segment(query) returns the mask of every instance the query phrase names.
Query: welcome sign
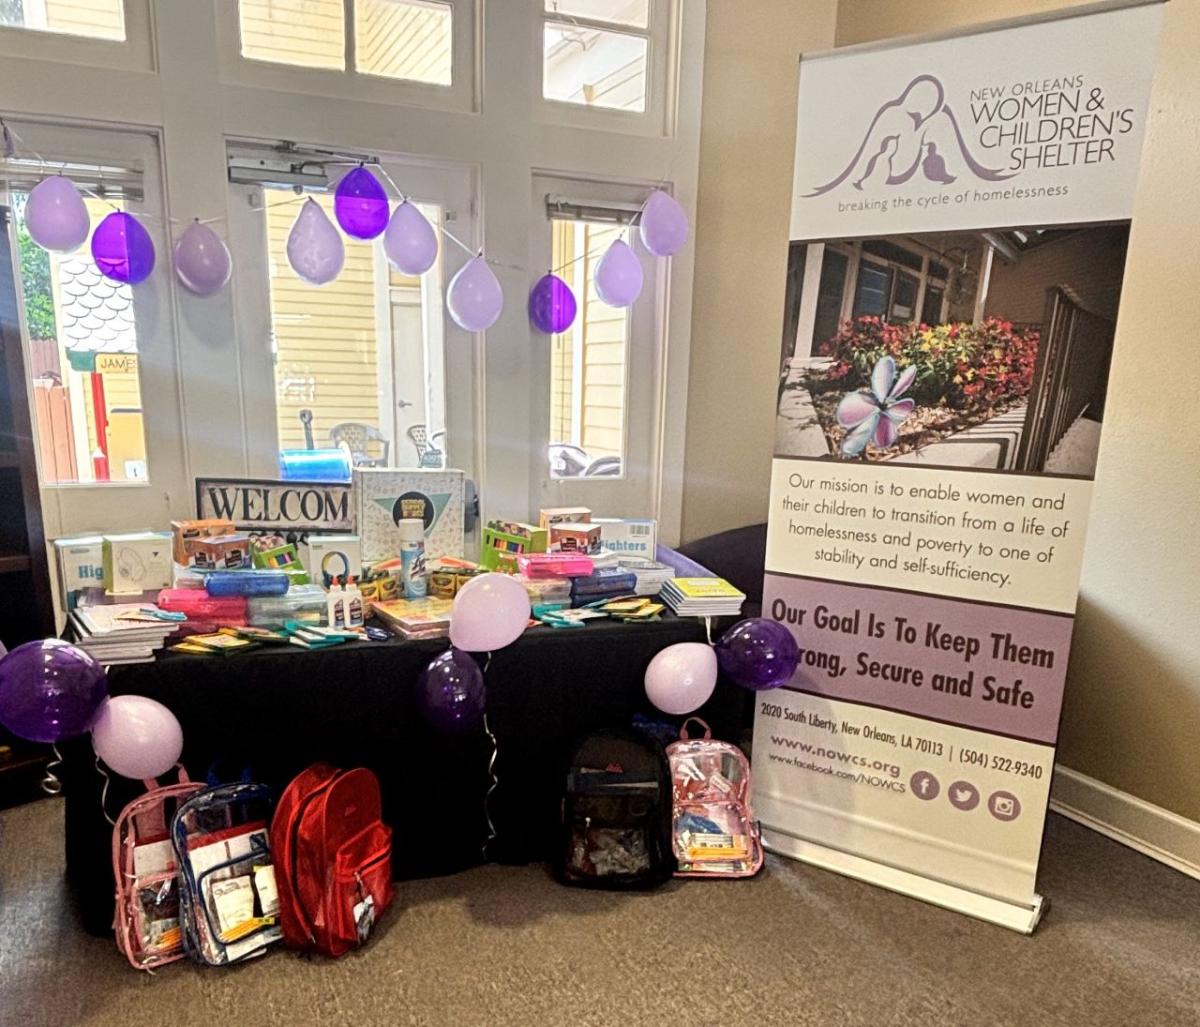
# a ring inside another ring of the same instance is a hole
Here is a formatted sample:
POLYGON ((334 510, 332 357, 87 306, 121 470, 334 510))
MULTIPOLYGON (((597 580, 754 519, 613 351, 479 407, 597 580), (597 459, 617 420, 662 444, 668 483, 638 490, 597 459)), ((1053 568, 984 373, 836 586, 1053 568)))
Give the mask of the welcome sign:
POLYGON ((1041 912, 1036 873, 1052 772, 1128 233, 1161 14, 1159 6, 1140 6, 980 31, 970 36, 802 60, 793 217, 787 366, 777 412, 763 614, 790 627, 801 649, 800 667, 787 687, 762 695, 755 722, 755 799, 767 847, 1017 929, 1032 930, 1041 912))
POLYGON ((239 529, 261 532, 271 531, 326 532, 352 531, 354 527, 354 511, 352 503, 352 489, 349 484, 258 479, 227 479, 197 478, 195 482, 197 517, 231 520, 239 529))

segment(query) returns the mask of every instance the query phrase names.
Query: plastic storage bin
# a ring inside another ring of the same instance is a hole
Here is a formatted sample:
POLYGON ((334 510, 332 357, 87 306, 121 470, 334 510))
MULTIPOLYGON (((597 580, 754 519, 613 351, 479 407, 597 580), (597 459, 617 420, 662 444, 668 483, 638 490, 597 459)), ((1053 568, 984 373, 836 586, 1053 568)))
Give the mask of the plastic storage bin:
POLYGON ((323 624, 326 617, 327 594, 318 584, 294 585, 285 595, 252 597, 248 601, 248 618, 251 625, 259 627, 280 627, 287 621, 291 620, 314 624, 323 624))
POLYGON ((192 588, 175 588, 159 591, 157 604, 160 609, 170 612, 183 612, 190 621, 197 621, 224 626, 241 626, 247 623, 247 601, 245 597, 212 597, 204 590, 192 588))

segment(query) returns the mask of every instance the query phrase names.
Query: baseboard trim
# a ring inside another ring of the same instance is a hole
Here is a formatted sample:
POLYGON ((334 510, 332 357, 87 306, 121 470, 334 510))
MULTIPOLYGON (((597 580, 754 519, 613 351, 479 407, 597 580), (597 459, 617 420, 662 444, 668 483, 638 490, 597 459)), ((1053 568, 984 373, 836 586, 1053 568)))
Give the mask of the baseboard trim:
POLYGON ((1138 798, 1067 767, 1057 766, 1054 772, 1050 803, 1052 810, 1121 843, 1182 873, 1200 880, 1200 824, 1138 798))

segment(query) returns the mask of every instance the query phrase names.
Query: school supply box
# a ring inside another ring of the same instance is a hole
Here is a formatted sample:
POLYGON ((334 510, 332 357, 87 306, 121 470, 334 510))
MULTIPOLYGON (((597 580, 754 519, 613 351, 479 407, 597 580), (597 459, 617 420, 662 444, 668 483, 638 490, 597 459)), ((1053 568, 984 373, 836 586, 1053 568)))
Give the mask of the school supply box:
POLYGON ((353 473, 353 490, 361 560, 366 564, 397 557, 401 548, 400 520, 415 518, 423 521, 427 559, 432 560, 442 556, 462 557, 464 544, 464 476, 461 470, 402 470, 382 468, 356 468, 353 473))

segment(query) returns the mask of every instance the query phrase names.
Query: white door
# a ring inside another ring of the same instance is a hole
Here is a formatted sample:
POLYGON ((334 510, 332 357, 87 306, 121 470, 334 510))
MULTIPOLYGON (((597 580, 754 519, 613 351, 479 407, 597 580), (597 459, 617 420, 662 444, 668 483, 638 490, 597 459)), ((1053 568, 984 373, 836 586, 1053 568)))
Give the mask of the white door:
MULTIPOLYGON (((475 336, 460 329, 447 317, 443 299, 446 284, 468 258, 478 232, 474 211, 475 175, 461 166, 434 166, 384 159, 382 169, 440 231, 440 252, 435 266, 419 278, 403 275, 388 264, 380 239, 368 242, 346 239, 346 262, 340 276, 322 287, 301 281, 286 262, 286 236, 303 202, 310 196, 332 213, 332 194, 327 190, 297 191, 281 184, 230 184, 231 240, 235 264, 249 287, 238 289, 237 307, 245 383, 263 402, 248 408, 249 465, 252 476, 276 477, 281 451, 348 444, 358 459, 396 467, 457 467, 472 481, 483 463, 477 430, 480 362, 475 336), (457 245, 443 231, 463 242, 457 245)), ((345 167, 331 166, 326 174, 335 183, 345 167)))
POLYGON ((572 288, 578 306, 575 321, 567 331, 549 336, 530 328, 535 355, 533 388, 535 445, 530 447, 536 507, 587 505, 597 516, 658 517, 661 476, 661 393, 665 335, 661 301, 666 283, 666 263, 643 250, 631 221, 649 191, 646 187, 539 176, 534 178, 531 253, 533 267, 552 269, 572 288), (640 297, 628 308, 609 307, 597 295, 593 281, 596 268, 608 247, 622 238, 639 257, 645 280, 640 297))

